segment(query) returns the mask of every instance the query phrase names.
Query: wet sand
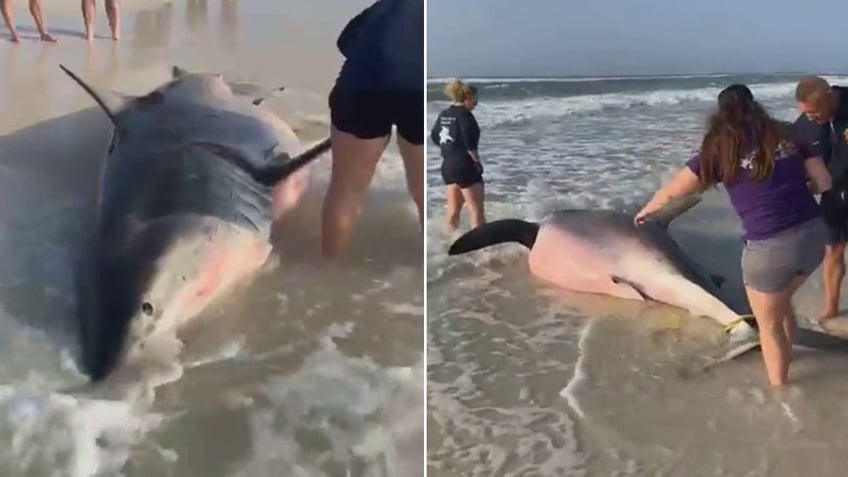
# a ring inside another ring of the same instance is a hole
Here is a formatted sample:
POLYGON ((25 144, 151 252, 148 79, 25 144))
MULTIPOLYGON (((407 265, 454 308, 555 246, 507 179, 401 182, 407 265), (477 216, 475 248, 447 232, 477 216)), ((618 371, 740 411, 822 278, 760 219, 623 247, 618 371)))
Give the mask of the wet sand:
MULTIPOLYGON (((445 193, 438 170, 441 160, 432 148, 428 152, 428 389, 428 477, 654 476, 718 477, 723 476, 779 477, 844 475, 848 467, 845 394, 848 345, 837 352, 797 348, 790 372, 790 385, 779 391, 768 386, 759 350, 700 372, 708 357, 719 351, 726 336, 718 323, 660 303, 647 303, 562 291, 533 277, 527 266, 527 249, 513 242, 451 258, 446 252, 453 239, 442 233, 445 193)), ((719 88, 714 79, 640 79, 636 88, 626 80, 598 81, 591 79, 554 82, 495 79, 479 83, 482 98, 475 114, 483 130, 480 149, 485 163, 487 220, 514 218, 536 221, 558 208, 639 208, 662 181, 692 153, 719 88)), ((722 291, 731 303, 744 297, 740 274, 741 226, 723 190, 707 192, 703 202, 673 222, 670 231, 683 249, 710 272, 726 276, 722 291)), ((795 118, 794 79, 744 79, 777 117, 795 118)), ((820 309, 822 284, 820 270, 797 293, 795 304, 801 316, 814 316, 820 309)), ((429 125, 445 103, 440 93, 441 84, 430 85, 429 125)), ((467 210, 463 215, 463 230, 469 229, 467 210)))
POLYGON ((297 212, 275 230, 282 257, 279 267, 210 309, 196 325, 180 333, 185 345, 181 358, 183 377, 155 389, 155 401, 86 399, 58 391, 81 381, 74 367, 73 271, 85 227, 90 223, 98 170, 109 134, 109 123, 90 98, 57 67, 60 62, 97 86, 134 94, 148 91, 168 78, 172 64, 196 71, 220 72, 238 91, 268 98, 265 103, 298 131, 305 144, 322 138, 329 131, 326 98, 342 60, 335 48, 335 37, 347 20, 370 2, 194 0, 183 2, 124 2, 122 40, 111 41, 102 4, 98 1, 97 38, 89 45, 85 40, 78 6, 45 1, 45 18, 58 44, 38 43, 24 2, 15 3, 21 45, 0 42, 0 213, 0 373, 0 439, 14 444, 0 450, 0 474, 12 477, 27 475, 88 476, 101 475, 244 476, 288 475, 337 476, 423 475, 423 244, 396 150, 391 146, 377 172, 350 255, 334 266, 318 267, 318 214, 330 163, 319 162, 311 190, 297 212), (268 93, 283 85, 283 93, 268 93))
MULTIPOLYGON (((530 276, 523 247, 513 244, 463 257, 443 269, 429 271, 428 412, 428 475, 450 477, 462 475, 535 476, 743 476, 841 475, 848 467, 846 453, 844 369, 848 366, 848 346, 838 352, 796 348, 790 375, 791 384, 781 391, 768 388, 759 350, 704 371, 698 370, 724 339, 720 328, 709 318, 694 318, 682 310, 656 303, 644 304, 558 290, 530 276)), ((684 249, 711 270, 728 278, 723 290, 731 302, 742 298, 738 259, 742 247, 736 237, 714 232, 736 224, 725 198, 712 192, 708 201, 677 220, 671 231, 684 249)), ((800 315, 811 316, 819 310, 821 280, 820 271, 801 290, 795 302, 800 315)), ((449 240, 435 243, 446 248, 449 240)))

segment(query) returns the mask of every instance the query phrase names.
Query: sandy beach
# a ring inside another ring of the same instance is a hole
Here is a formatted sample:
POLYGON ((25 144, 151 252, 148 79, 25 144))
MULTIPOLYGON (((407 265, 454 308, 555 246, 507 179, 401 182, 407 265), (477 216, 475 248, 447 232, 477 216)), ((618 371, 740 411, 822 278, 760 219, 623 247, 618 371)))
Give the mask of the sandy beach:
POLYGON ((39 43, 25 0, 15 2, 20 45, 11 44, 4 29, 0 35, 0 211, 0 363, 0 440, 11 444, 0 450, 1 476, 296 476, 423 476, 423 243, 396 150, 391 145, 380 165, 349 255, 337 266, 318 267, 318 217, 330 160, 319 161, 310 191, 298 211, 275 231, 284 254, 277 269, 206 312, 208 317, 181 335, 185 343, 180 359, 182 377, 155 376, 154 399, 94 399, 58 392, 82 380, 73 363, 75 340, 73 269, 80 257, 81 237, 92 216, 99 169, 110 131, 108 121, 91 99, 57 67, 61 63, 97 86, 131 94, 145 93, 168 79, 173 64, 193 71, 218 72, 240 93, 269 98, 263 103, 292 125, 306 145, 327 135, 329 124, 326 98, 342 60, 335 47, 336 35, 351 16, 370 3, 366 0, 324 2, 255 0, 123 1, 121 41, 111 41, 102 2, 98 2, 96 40, 86 43, 78 2, 44 1, 46 27, 59 43, 39 43))

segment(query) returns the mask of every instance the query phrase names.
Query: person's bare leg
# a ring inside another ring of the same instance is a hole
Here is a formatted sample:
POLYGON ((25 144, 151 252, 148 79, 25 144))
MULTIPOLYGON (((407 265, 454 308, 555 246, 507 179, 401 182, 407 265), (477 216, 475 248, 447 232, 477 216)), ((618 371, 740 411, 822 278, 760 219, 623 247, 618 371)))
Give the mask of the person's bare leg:
POLYGON ((369 139, 360 139, 351 134, 343 132, 332 126, 331 130, 332 150, 332 167, 330 181, 322 206, 322 226, 321 237, 322 255, 326 258, 334 258, 346 251, 349 246, 360 210, 361 203, 368 189, 377 165, 388 142, 390 135, 381 138, 369 139))
POLYGON ((769 383, 776 387, 783 386, 787 383, 790 357, 790 348, 784 328, 785 317, 790 313, 791 304, 791 296, 784 291, 776 293, 767 293, 758 291, 746 286, 746 293, 758 324, 761 349, 769 383))
POLYGON ((425 180, 424 159, 424 145, 413 145, 398 134, 397 139, 398 148, 404 162, 405 172, 408 190, 417 207, 420 227, 423 233, 424 221, 424 184, 425 180))
POLYGON ((462 191, 458 185, 454 184, 448 184, 446 192, 446 219, 445 228, 448 233, 452 233, 458 228, 462 207, 465 201, 463 197, 462 191))
POLYGON ((825 255, 823 262, 823 271, 822 275, 825 294, 823 309, 819 319, 821 321, 827 320, 835 317, 839 314, 839 298, 841 285, 845 274, 845 266, 844 262, 845 248, 845 243, 840 244, 827 245, 825 255))
POLYGON ((40 0, 29 0, 29 6, 30 12, 35 22, 38 32, 39 32, 41 41, 55 43, 56 39, 47 32, 44 23, 40 0))
POLYGON ((791 301, 794 294, 805 282, 808 277, 806 276, 799 276, 794 278, 786 290, 786 294, 788 294, 788 312, 784 317, 783 325, 788 344, 791 358, 792 346, 795 340, 795 336, 797 328, 797 321, 794 308, 791 301))
POLYGON ((472 227, 477 227, 485 223, 484 203, 484 185, 481 183, 477 183, 467 188, 461 189, 463 197, 469 208, 471 215, 471 221, 472 227))
POLYGON ((7 27, 10 33, 10 41, 14 43, 19 43, 20 41, 16 31, 14 20, 12 0, 0 0, 0 12, 1 12, 7 27))
POLYGON ((117 42, 120 38, 120 5, 119 0, 105 0, 105 5, 107 17, 112 34, 112 39, 117 42))
POLYGON ((81 5, 84 23, 85 33, 86 40, 92 40, 94 36, 94 30, 93 30, 96 13, 95 4, 95 0, 81 0, 81 5))

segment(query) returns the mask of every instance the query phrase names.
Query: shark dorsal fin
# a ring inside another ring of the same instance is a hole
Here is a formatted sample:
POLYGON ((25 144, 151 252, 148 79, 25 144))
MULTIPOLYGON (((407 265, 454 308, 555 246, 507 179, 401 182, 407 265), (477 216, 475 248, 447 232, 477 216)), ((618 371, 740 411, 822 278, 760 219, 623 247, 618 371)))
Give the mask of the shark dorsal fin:
POLYGON ((188 70, 179 66, 174 65, 171 69, 172 77, 172 79, 178 79, 189 75, 190 73, 188 70))
POLYGON ((700 196, 696 195, 691 195, 681 198, 675 199, 670 202, 651 219, 655 221, 665 228, 667 228, 672 221, 696 205, 702 200, 700 196))

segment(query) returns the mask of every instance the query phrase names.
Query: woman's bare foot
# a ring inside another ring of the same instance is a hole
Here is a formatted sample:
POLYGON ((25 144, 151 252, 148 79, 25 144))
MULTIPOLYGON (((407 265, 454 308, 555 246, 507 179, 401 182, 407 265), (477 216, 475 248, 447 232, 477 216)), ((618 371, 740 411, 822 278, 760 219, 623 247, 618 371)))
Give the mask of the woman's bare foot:
POLYGON ((52 43, 56 43, 58 41, 48 33, 42 33, 40 36, 41 41, 52 43))
POLYGON ((20 43, 19 37, 15 34, 12 34, 10 37, 9 41, 13 43, 18 44, 20 43))

